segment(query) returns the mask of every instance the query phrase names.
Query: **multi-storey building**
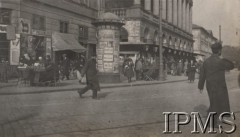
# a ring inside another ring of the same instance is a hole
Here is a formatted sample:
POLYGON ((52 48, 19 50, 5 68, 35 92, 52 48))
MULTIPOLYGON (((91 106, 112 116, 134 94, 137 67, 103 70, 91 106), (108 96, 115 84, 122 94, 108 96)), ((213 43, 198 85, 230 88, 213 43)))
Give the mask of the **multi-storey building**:
POLYGON ((68 54, 69 58, 73 58, 78 55, 71 51, 65 51, 69 49, 74 49, 72 43, 79 43, 83 46, 88 49, 89 52, 93 52, 96 44, 96 32, 95 28, 91 23, 97 18, 98 12, 98 1, 92 0, 83 0, 79 1, 73 0, 8 0, 0 0, 0 25, 1 45, 0 56, 5 58, 13 65, 17 65, 19 61, 19 57, 26 53, 27 53, 31 56, 36 58, 40 56, 44 57, 47 55, 51 55, 57 59, 61 58, 61 54, 68 54), (57 47, 62 44, 54 45, 54 41, 58 38, 64 39, 63 43, 64 47, 57 47), (57 52, 52 53, 52 49, 57 52))
MULTIPOLYGON (((73 43, 77 44, 77 41, 86 48, 89 55, 96 51, 95 48, 97 44, 97 29, 92 23, 98 18, 99 9, 105 12, 111 12, 118 16, 118 17, 124 25, 121 29, 120 34, 120 64, 123 56, 128 55, 135 59, 141 56, 145 61, 145 65, 146 69, 158 69, 159 27, 159 0, 0 0, 0 24, 1 46, 1 55, 8 59, 9 63, 16 66, 19 62, 19 57, 27 53, 34 57, 50 55, 56 60, 60 60, 62 54, 68 54, 69 58, 73 58, 78 55, 71 51, 66 50, 75 48, 73 43), (60 39, 64 44, 55 43, 60 39)), ((162 9, 161 13, 163 20, 162 25, 163 30, 162 34, 163 42, 163 51, 165 70, 180 60, 186 61, 194 59, 193 49, 192 28, 192 0, 162 0, 162 9)))
POLYGON ((203 60, 210 56, 212 54, 211 47, 212 44, 218 41, 218 39, 214 37, 212 32, 211 30, 207 30, 204 28, 198 25, 193 24, 193 28, 192 32, 194 41, 194 53, 197 54, 198 54, 198 58, 203 60))
MULTIPOLYGON (((105 9, 107 12, 111 12, 117 15, 125 24, 122 28, 121 33, 120 56, 124 56, 124 54, 135 56, 139 55, 148 62, 146 67, 157 68, 157 64, 159 41, 158 43, 159 35, 159 4, 160 0, 105 0, 105 9)), ((192 0, 162 0, 162 18, 163 19, 162 26, 163 49, 164 63, 169 66, 164 68, 170 68, 171 64, 180 60, 186 61, 194 59, 193 49, 192 28, 192 8, 193 4, 192 0)))

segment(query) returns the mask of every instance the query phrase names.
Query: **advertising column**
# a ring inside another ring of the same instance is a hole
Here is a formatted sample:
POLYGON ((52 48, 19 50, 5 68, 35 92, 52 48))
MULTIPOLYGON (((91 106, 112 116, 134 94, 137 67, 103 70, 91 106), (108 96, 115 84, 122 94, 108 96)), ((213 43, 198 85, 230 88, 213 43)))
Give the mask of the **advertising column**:
POLYGON ((117 30, 107 30, 101 29, 103 30, 99 30, 99 41, 96 51, 97 49, 98 66, 99 72, 108 73, 119 73, 118 65, 119 51, 119 31, 117 30))
POLYGON ((97 35, 98 43, 96 48, 97 60, 97 65, 99 73, 98 72, 99 77, 99 81, 103 83, 113 83, 120 82, 119 61, 119 55, 120 35, 120 28, 121 28, 123 24, 119 18, 114 14, 110 13, 103 13, 98 19, 97 21, 93 23, 97 28, 97 35))
POLYGON ((103 81, 113 80, 119 79, 119 66, 118 68, 119 56, 119 33, 120 33, 118 29, 107 29, 101 28, 103 29, 99 29, 98 34, 98 44, 96 48, 97 58, 97 64, 100 75, 100 77, 106 77, 102 79, 106 79, 103 81), (114 76, 114 79, 113 78, 114 76))

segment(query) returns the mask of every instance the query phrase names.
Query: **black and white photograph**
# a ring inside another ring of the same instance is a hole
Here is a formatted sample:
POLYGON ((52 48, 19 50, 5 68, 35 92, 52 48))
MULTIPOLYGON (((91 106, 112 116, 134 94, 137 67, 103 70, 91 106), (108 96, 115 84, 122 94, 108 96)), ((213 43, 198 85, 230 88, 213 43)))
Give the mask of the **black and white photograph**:
POLYGON ((240 0, 0 0, 0 137, 240 137, 240 0))

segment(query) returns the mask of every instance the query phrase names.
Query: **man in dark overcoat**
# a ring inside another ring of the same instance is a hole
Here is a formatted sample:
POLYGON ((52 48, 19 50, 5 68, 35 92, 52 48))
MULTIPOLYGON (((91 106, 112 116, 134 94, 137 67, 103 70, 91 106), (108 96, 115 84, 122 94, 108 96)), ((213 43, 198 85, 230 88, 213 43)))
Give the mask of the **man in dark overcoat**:
POLYGON ((211 46, 211 47, 213 54, 203 62, 203 65, 201 66, 199 80, 198 87, 201 93, 204 87, 205 80, 206 82, 206 87, 208 94, 210 102, 210 104, 208 112, 217 112, 216 119, 221 113, 226 112, 230 112, 229 98, 228 93, 227 87, 225 79, 225 72, 226 70, 230 70, 234 68, 234 64, 230 61, 226 59, 223 59, 219 56, 221 56, 222 47, 221 43, 216 43, 211 46))
POLYGON ((96 57, 94 56, 88 60, 85 64, 82 70, 82 73, 81 74, 83 78, 86 73, 86 78, 87 84, 85 88, 84 86, 84 88, 80 90, 79 88, 78 92, 80 97, 89 90, 91 89, 93 93, 92 96, 93 99, 97 99, 97 92, 100 91, 100 87, 98 78, 97 74, 98 72, 96 66, 96 57))
POLYGON ((69 80, 70 68, 70 60, 68 59, 66 54, 63 54, 63 59, 62 63, 63 75, 62 79, 63 81, 66 75, 67 80, 69 80))

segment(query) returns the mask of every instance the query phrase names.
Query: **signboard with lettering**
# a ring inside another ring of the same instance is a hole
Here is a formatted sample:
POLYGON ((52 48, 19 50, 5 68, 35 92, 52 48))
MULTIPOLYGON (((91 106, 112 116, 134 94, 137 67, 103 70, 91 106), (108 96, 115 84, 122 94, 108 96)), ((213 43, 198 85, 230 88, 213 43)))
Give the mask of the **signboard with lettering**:
POLYGON ((19 20, 19 33, 28 34, 32 33, 31 32, 31 24, 30 20, 21 18, 19 20))
POLYGON ((16 38, 15 40, 11 40, 10 45, 10 65, 17 65, 19 64, 20 50, 20 34, 16 34, 16 38))

